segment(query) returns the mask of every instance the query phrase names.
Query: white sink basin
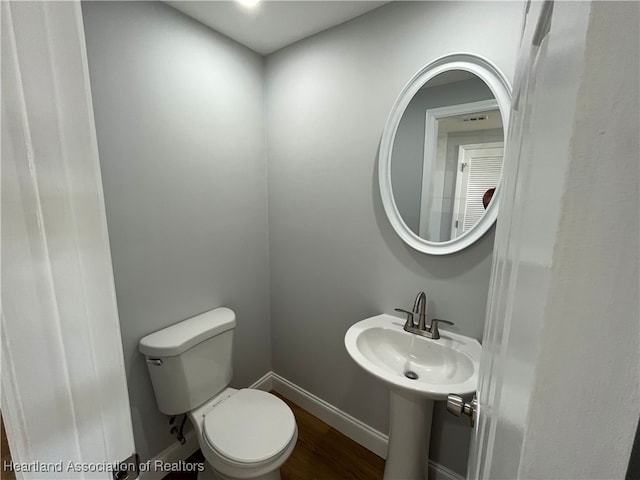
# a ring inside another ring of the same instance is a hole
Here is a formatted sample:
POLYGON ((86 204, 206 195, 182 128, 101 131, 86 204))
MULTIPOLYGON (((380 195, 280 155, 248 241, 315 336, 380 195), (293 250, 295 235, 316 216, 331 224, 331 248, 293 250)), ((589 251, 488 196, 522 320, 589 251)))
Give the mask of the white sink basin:
POLYGON ((433 340, 403 331, 404 320, 386 313, 360 321, 353 325, 345 334, 345 345, 348 352, 355 362, 368 372, 398 389, 405 390, 435 400, 443 400, 451 393, 462 395, 470 394, 476 391, 478 371, 481 352, 481 346, 478 341, 440 328, 440 339, 433 340))

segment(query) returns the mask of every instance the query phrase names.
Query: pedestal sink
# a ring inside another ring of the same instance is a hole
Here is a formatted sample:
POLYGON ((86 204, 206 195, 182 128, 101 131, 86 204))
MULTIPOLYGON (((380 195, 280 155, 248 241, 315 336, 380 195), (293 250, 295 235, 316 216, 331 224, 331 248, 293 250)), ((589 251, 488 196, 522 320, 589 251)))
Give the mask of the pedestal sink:
POLYGON ((440 339, 434 340, 403 331, 404 320, 388 314, 382 314, 361 321, 350 327, 345 336, 346 349, 355 362, 366 371, 390 385, 390 420, 389 443, 383 480, 427 480, 428 455, 433 401, 445 400, 448 394, 468 395, 476 391, 478 369, 481 352, 481 346, 477 340, 440 329, 440 339))

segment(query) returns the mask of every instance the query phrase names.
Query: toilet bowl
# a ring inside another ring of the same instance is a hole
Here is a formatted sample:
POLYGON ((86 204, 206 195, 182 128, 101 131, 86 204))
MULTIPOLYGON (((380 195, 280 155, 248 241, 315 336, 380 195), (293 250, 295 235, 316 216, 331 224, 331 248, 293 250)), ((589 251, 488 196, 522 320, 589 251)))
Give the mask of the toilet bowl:
POLYGON ((139 349, 145 355, 159 410, 168 415, 187 414, 195 429, 200 448, 206 460, 205 470, 198 475, 199 480, 238 480, 243 479, 280 480, 279 467, 288 459, 297 441, 297 427, 293 413, 286 403, 270 393, 248 388, 237 390, 228 387, 231 379, 232 335, 235 324, 235 315, 232 310, 222 307, 191 318, 146 336, 140 340, 139 349))
POLYGON ((188 415, 195 428, 203 455, 220 479, 245 479, 278 480, 280 467, 290 455, 297 441, 297 428, 294 416, 289 407, 277 397, 263 391, 248 389, 235 390, 227 388, 220 396, 200 407, 191 411, 188 415))

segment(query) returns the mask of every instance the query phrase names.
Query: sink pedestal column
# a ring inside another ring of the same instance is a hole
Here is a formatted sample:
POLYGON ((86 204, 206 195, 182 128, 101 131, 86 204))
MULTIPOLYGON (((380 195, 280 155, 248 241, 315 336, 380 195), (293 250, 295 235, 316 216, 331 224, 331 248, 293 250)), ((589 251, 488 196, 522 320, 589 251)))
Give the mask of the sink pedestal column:
POLYGON ((409 393, 391 389, 390 394, 390 421, 388 450, 384 473, 384 480, 428 480, 428 461, 429 445, 433 407, 433 400, 409 393))

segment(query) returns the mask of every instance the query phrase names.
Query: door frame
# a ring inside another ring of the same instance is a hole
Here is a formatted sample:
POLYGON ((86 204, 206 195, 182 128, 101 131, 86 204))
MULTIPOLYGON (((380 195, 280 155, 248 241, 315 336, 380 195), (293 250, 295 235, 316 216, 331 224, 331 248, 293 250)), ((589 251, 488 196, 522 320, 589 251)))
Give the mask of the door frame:
MULTIPOLYGON (((60 464, 60 470, 15 471, 17 479, 68 478, 97 478, 95 473, 74 470, 128 460, 135 450, 108 235, 91 95, 82 15, 79 1, 67 2, 1 2, 0 11, 2 26, 2 229, 1 396, 3 417, 14 464, 60 464)), ((111 479, 111 471, 104 471, 99 476, 111 479)))
POLYGON ((612 6, 593 2, 546 2, 528 2, 516 72, 514 101, 505 156, 501 209, 497 223, 478 388, 478 422, 470 450, 468 478, 624 478, 633 442, 640 399, 640 330, 637 294, 639 286, 638 171, 638 41, 639 7, 637 3, 612 6), (616 448, 602 449, 604 443, 616 448))
POLYGON ((419 235, 423 238, 428 238, 428 233, 432 212, 442 212, 444 190, 444 178, 439 182, 434 182, 434 174, 436 170, 438 134, 438 121, 443 118, 460 115, 472 114, 495 109, 499 109, 498 101, 494 98, 492 99, 427 109, 425 113, 425 129, 423 155, 422 182, 420 208, 419 235), (441 203, 438 205, 433 201, 441 203))
MULTIPOLYGON (((479 143, 459 145, 456 180, 454 197, 453 216, 451 230, 451 238, 456 238, 455 234, 457 229, 456 222, 463 224, 466 211, 468 184, 468 173, 469 169, 465 172, 462 167, 465 162, 467 154, 475 150, 484 150, 493 149, 502 151, 502 157, 504 162, 504 142, 489 142, 485 143, 479 143), (462 177, 466 178, 466 183, 463 184, 462 177), (464 190, 464 202, 462 202, 462 193, 464 190), (461 212, 460 210, 463 204, 465 208, 461 212)), ((493 188, 498 188, 499 180, 493 188)))

